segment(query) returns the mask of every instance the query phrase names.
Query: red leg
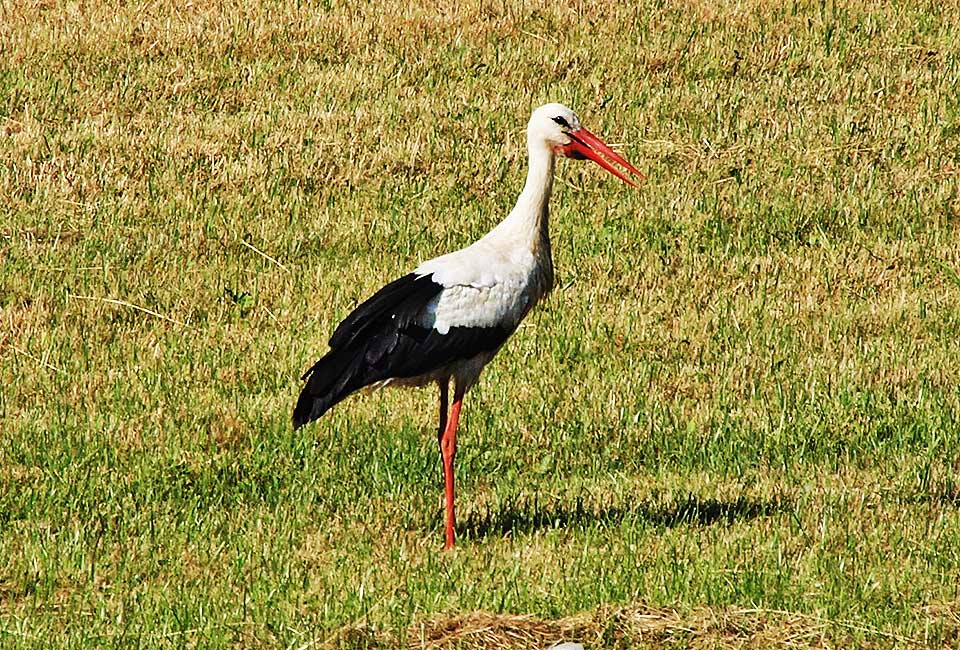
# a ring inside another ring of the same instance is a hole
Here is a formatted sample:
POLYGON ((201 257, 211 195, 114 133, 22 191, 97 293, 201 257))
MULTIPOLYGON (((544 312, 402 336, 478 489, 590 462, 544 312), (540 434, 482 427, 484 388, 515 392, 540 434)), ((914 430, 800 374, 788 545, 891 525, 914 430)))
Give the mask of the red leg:
POLYGON ((443 464, 445 487, 446 520, 445 539, 445 549, 453 549, 455 536, 454 531, 455 518, 454 503, 454 459, 456 452, 456 435, 464 391, 455 385, 454 399, 449 417, 440 440, 440 446, 443 464))

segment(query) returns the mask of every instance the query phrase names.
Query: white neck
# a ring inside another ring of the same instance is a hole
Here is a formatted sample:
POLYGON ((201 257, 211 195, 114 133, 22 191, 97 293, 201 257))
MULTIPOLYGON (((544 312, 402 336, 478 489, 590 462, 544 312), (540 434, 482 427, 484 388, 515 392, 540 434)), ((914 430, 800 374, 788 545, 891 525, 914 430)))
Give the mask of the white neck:
POLYGON ((555 156, 554 152, 545 142, 528 140, 529 169, 525 185, 513 209, 507 217, 486 236, 488 237, 503 238, 517 246, 528 245, 532 251, 544 246, 549 256, 549 216, 548 205, 552 190, 555 156))

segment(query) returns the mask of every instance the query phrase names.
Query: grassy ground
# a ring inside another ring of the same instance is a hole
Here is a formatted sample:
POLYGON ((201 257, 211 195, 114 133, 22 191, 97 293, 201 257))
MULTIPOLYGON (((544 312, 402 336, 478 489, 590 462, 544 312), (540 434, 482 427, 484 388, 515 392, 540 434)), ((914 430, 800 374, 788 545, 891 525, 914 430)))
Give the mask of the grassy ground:
POLYGON ((0 645, 27 647, 189 647, 544 646, 561 638, 598 646, 947 646, 960 640, 960 89, 960 12, 927 3, 646 2, 638 6, 579 2, 294 3, 0 2, 0 645), (552 216, 558 287, 492 365, 467 402, 458 463, 460 547, 443 554, 434 391, 390 392, 352 399, 306 430, 291 432, 290 415, 301 372, 322 352, 334 324, 371 291, 424 259, 470 242, 509 211, 525 172, 523 129, 531 108, 561 100, 650 176, 635 192, 590 164, 560 162, 552 216))

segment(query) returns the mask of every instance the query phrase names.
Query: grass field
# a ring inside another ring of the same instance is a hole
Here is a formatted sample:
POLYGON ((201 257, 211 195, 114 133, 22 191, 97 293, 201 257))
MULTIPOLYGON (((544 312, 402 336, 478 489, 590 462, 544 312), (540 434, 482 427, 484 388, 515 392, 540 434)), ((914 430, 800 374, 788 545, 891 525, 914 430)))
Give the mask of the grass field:
POLYGON ((497 0, 401 2, 70 2, 0 1, 0 647, 544 647, 560 639, 605 647, 942 647, 960 643, 960 13, 935 3, 646 2, 634 4, 497 0), (441 471, 435 440, 436 391, 389 391, 350 400, 296 434, 289 420, 301 373, 324 351, 332 328, 360 299, 421 260, 469 243, 508 213, 525 176, 524 128, 532 107, 562 101, 650 176, 634 191, 591 164, 560 161, 551 217, 558 287, 492 364, 466 402, 458 462, 459 547, 442 553, 441 471))

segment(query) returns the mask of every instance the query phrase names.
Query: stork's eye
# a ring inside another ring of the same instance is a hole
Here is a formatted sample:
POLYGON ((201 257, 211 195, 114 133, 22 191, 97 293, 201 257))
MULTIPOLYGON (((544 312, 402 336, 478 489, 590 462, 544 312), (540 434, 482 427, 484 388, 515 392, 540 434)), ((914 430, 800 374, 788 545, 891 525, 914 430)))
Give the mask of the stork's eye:
POLYGON ((561 116, 557 116, 552 118, 553 121, 562 127, 569 128, 569 124, 565 118, 561 116))

